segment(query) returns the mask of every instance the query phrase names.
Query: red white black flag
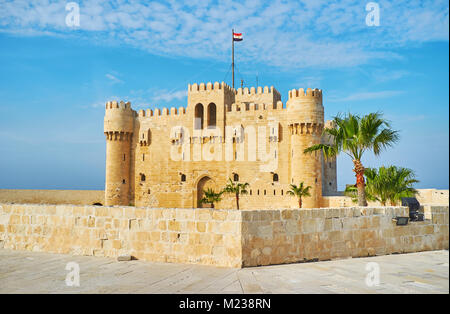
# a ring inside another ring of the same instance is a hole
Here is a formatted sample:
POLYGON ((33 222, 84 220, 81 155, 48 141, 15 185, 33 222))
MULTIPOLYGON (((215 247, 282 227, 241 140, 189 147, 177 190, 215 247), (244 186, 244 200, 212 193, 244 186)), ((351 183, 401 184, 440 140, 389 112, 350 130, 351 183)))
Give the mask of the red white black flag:
POLYGON ((233 40, 236 41, 241 41, 243 40, 242 35, 242 33, 234 33, 233 31, 233 40))

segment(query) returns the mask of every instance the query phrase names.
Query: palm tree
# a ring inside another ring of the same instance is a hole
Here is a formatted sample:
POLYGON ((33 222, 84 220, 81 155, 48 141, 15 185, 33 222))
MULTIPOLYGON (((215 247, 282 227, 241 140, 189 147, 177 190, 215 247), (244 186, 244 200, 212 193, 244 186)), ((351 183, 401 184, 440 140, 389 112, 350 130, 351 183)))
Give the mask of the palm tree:
POLYGON ((249 187, 249 183, 236 183, 229 179, 229 181, 225 187, 223 191, 222 192, 235 194, 237 208, 239 211, 239 195, 242 194, 246 194, 248 193, 247 188, 249 187))
POLYGON ((398 204, 402 197, 414 197, 418 192, 412 187, 414 183, 418 183, 419 181, 415 179, 415 174, 411 169, 393 166, 385 167, 383 166, 378 169, 367 169, 367 186, 372 195, 385 206, 388 201, 393 206, 398 204))
MULTIPOLYGON (((370 168, 365 169, 366 184, 365 188, 367 199, 380 202, 385 207, 388 201, 393 206, 398 204, 402 197, 414 197, 418 192, 411 186, 419 181, 415 179, 415 174, 411 169, 393 166, 385 167, 383 166, 378 169, 370 168)), ((346 195, 351 196, 355 195, 356 187, 352 186, 346 188, 346 195)))
POLYGON ((211 208, 214 208, 214 203, 220 202, 221 200, 221 194, 222 196, 223 192, 216 193, 212 188, 208 188, 208 189, 203 191, 204 195, 204 196, 200 201, 201 204, 208 203, 206 204, 211 204, 211 208))
POLYGON ((349 114, 343 117, 339 115, 333 118, 336 127, 324 129, 323 133, 331 137, 333 143, 331 145, 323 144, 316 144, 304 150, 304 153, 310 153, 316 151, 322 151, 326 159, 332 158, 343 152, 352 158, 354 166, 353 170, 356 175, 356 183, 359 206, 367 206, 364 176, 365 169, 362 164, 361 160, 365 151, 372 151, 375 155, 379 155, 383 149, 394 145, 399 140, 398 131, 392 130, 389 123, 382 117, 382 114, 377 112, 362 116, 349 114))
POLYGON ((287 191, 287 194, 298 197, 299 204, 299 208, 302 208, 302 197, 310 197, 310 189, 313 187, 309 186, 304 186, 304 183, 302 182, 301 181, 298 187, 296 185, 292 184, 290 184, 290 189, 291 190, 287 191))

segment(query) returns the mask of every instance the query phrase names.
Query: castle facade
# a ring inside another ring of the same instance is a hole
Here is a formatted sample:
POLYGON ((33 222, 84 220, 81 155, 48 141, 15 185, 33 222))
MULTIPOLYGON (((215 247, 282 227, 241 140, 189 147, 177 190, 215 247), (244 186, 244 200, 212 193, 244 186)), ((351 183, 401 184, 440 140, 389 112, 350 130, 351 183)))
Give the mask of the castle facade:
MULTIPOLYGON (((192 208, 206 206, 199 201, 207 187, 219 192, 230 180, 249 183, 248 194, 240 196, 240 208, 247 209, 298 208, 298 199, 287 194, 291 184, 298 185, 301 181, 312 187, 311 196, 303 199, 303 208, 316 208, 321 206, 322 196, 337 191, 336 160, 325 161, 321 153, 304 154, 303 150, 311 145, 325 142, 329 139, 322 136, 323 127, 330 127, 330 122, 325 124, 321 89, 290 90, 288 100, 284 106, 279 92, 274 87, 234 89, 224 83, 189 84, 187 107, 134 111, 129 103, 113 101, 106 104, 104 123, 104 132, 106 136, 106 172, 105 195, 106 205, 127 205, 172 208, 192 208)), ((235 196, 224 194, 222 200, 215 208, 235 208, 235 196)))

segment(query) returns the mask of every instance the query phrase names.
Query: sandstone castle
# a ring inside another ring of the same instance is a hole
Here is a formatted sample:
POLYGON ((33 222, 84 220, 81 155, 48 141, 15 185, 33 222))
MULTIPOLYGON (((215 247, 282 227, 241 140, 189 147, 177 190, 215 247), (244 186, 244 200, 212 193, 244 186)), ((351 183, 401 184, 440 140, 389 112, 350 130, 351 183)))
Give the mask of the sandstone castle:
MULTIPOLYGON (((104 132, 106 136, 106 173, 105 196, 106 205, 127 205, 172 208, 188 208, 203 207, 199 202, 205 189, 212 188, 217 192, 225 186, 229 179, 250 184, 247 194, 240 198, 241 209, 298 208, 297 198, 287 195, 291 183, 297 185, 302 182, 312 187, 311 196, 303 199, 303 208, 321 208, 322 196, 337 191, 336 160, 325 160, 320 153, 304 154, 302 150, 311 145, 327 141, 322 135, 323 127, 330 127, 330 122, 324 123, 324 108, 322 102, 322 90, 308 89, 291 90, 285 107, 281 101, 280 93, 274 87, 233 89, 225 83, 189 84, 187 107, 134 111, 129 103, 113 101, 107 103, 104 121, 104 132)), ((225 195, 215 208, 235 208, 233 195, 225 195)))

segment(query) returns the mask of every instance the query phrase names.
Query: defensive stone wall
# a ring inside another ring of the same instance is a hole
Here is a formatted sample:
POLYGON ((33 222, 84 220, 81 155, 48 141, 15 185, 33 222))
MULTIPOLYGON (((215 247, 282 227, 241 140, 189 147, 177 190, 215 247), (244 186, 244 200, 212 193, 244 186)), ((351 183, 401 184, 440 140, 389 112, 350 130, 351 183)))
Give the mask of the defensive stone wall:
POLYGON ((416 197, 421 204, 446 205, 450 204, 449 203, 449 190, 429 189, 418 189, 418 193, 416 197))
POLYGON ((104 205, 105 194, 104 190, 37 190, 15 189, 0 189, 0 203, 37 204, 64 204, 87 205, 92 205, 98 203, 104 205))
POLYGON ((241 267, 377 255, 447 249, 449 245, 449 206, 427 206, 426 215, 429 219, 423 222, 411 222, 405 226, 397 226, 393 217, 409 215, 406 207, 361 207, 309 209, 248 210, 182 209, 167 209, 65 205, 11 204, 0 204, 0 248, 113 257, 126 254, 142 260, 162 262, 190 263, 231 267, 241 267))

